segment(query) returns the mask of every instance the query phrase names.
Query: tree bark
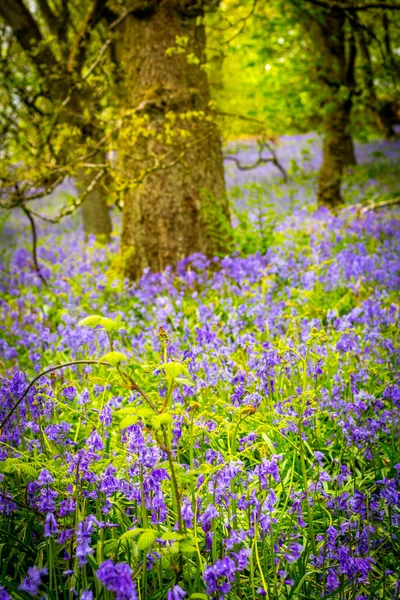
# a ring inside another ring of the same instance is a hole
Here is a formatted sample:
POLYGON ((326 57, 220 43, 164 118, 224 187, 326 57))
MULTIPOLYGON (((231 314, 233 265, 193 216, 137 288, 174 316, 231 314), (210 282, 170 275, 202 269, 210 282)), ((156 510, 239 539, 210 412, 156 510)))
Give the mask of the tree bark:
MULTIPOLYGON (((62 63, 65 59, 61 50, 61 59, 56 57, 43 35, 31 11, 22 0, 0 0, 0 15, 12 30, 16 39, 37 70, 44 89, 54 104, 58 120, 81 130, 81 142, 88 141, 92 138, 94 142, 100 137, 98 131, 101 130, 96 121, 96 106, 90 88, 83 85, 76 85, 76 71, 82 69, 88 42, 93 28, 102 18, 105 7, 105 0, 95 0, 90 7, 76 36, 66 64, 62 63), (90 116, 88 117, 84 107, 90 107, 90 116), (60 105, 65 107, 60 111, 60 105)), ((81 206, 85 235, 93 234, 101 240, 108 241, 112 227, 106 199, 106 192, 103 182, 99 181, 87 195, 81 206)), ((47 22, 48 27, 58 33, 58 41, 63 51, 69 22, 68 1, 66 1, 60 14, 56 15, 46 0, 38 0, 42 18, 47 22)), ((94 177, 93 173, 86 173, 83 168, 78 174, 76 184, 79 193, 84 193, 94 177)), ((67 164, 76 151, 76 146, 65 143, 57 156, 58 162, 67 164)), ((104 162, 104 157, 99 154, 97 162, 104 162)))
MULTIPOLYGON (((391 103, 387 101, 379 99, 377 95, 374 80, 373 65, 367 40, 363 30, 358 21, 356 21, 357 25, 357 33, 361 55, 362 63, 362 69, 365 91, 365 95, 368 107, 373 111, 377 127, 386 139, 394 139, 396 136, 395 127, 395 112, 391 103)), ((385 45, 387 50, 387 42, 385 45)))
POLYGON ((323 154, 323 161, 318 178, 318 189, 317 196, 318 204, 330 207, 334 207, 339 205, 343 202, 341 194, 341 184, 344 171, 347 164, 349 145, 349 137, 346 132, 350 122, 350 113, 351 107, 345 102, 340 103, 336 101, 335 106, 326 118, 324 131, 323 154))
POLYGON ((354 144, 352 136, 348 133, 346 136, 346 146, 345 157, 344 161, 346 167, 350 167, 356 165, 357 161, 355 153, 354 144))
MULTIPOLYGON (((81 214, 86 238, 90 235, 95 235, 97 240, 106 244, 110 239, 110 235, 112 230, 112 225, 109 208, 107 202, 107 191, 105 185, 104 176, 86 196, 81 206, 81 214)), ((87 172, 83 169, 78 172, 76 179, 76 186, 79 194, 84 194, 88 187, 94 179, 95 175, 93 171, 87 172)), ((104 154, 99 152, 95 160, 100 164, 105 162, 105 158, 104 154)))
POLYGON ((131 279, 139 278, 145 269, 159 271, 198 251, 210 257, 226 253, 230 244, 230 219, 225 187, 220 135, 214 121, 208 115, 210 96, 207 75, 202 66, 205 60, 205 33, 202 21, 204 3, 200 0, 152 0, 141 3, 141 10, 135 10, 123 21, 116 50, 122 68, 125 72, 124 86, 125 108, 134 109, 136 117, 143 117, 143 126, 133 145, 126 132, 122 132, 120 151, 122 168, 135 180, 142 179, 142 183, 127 190, 124 197, 121 248, 125 275, 131 279))
POLYGON ((318 58, 320 78, 325 87, 327 108, 324 123, 323 161, 318 178, 318 187, 317 196, 318 204, 333 207, 342 204, 341 188, 342 178, 346 167, 356 163, 351 135, 349 131, 352 105, 352 95, 355 87, 354 74, 354 66, 356 54, 355 36, 351 34, 346 49, 345 24, 345 12, 339 8, 332 8, 323 11, 313 28, 315 49, 318 58))

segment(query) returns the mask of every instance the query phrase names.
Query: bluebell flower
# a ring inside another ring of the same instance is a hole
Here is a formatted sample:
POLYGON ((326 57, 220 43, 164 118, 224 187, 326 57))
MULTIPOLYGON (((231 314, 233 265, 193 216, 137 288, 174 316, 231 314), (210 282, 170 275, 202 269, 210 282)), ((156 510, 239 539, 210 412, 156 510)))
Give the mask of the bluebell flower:
POLYGON ((12 600, 11 596, 10 596, 4 588, 4 587, 0 585, 0 600, 12 600))
POLYGON ((29 568, 28 567, 27 576, 19 586, 18 589, 26 592, 33 596, 37 595, 39 591, 39 588, 42 582, 43 577, 49 573, 46 567, 39 569, 34 566, 29 568))
POLYGON ((131 579, 132 571, 127 563, 120 563, 114 564, 112 560, 107 560, 101 564, 97 572, 97 577, 107 590, 115 592, 115 600, 138 600, 135 583, 131 579))
POLYGON ((56 519, 55 518, 53 513, 47 513, 44 528, 44 537, 52 537, 54 534, 58 532, 58 528, 56 519))
POLYGON ((175 585, 173 588, 168 591, 167 596, 167 600, 180 600, 186 596, 187 595, 186 591, 182 589, 179 585, 175 585))

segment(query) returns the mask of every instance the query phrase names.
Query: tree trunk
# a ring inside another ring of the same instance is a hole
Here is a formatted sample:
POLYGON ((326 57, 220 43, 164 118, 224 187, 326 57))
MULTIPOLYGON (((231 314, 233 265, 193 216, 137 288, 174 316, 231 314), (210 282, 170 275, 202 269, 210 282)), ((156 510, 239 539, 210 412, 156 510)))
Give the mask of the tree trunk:
POLYGON ((128 173, 133 183, 124 196, 121 248, 125 274, 131 279, 139 278, 145 268, 159 271, 198 251, 210 257, 226 253, 230 245, 230 219, 225 187, 220 135, 214 121, 207 116, 210 98, 207 76, 202 66, 205 59, 205 33, 202 19, 204 2, 197 0, 149 0, 146 10, 135 10, 123 21, 116 50, 125 73, 124 90, 125 108, 134 109, 135 118, 142 120, 129 135, 129 127, 121 133, 120 151, 123 170, 128 173))
POLYGON ((352 105, 352 95, 355 87, 354 72, 356 49, 354 34, 351 34, 346 45, 345 26, 345 12, 341 9, 335 7, 321 11, 320 18, 315 21, 313 28, 313 40, 318 62, 319 75, 326 93, 326 111, 324 123, 323 163, 319 173, 317 197, 319 205, 334 207, 342 204, 341 187, 342 177, 346 167, 355 164, 354 148, 349 130, 352 105))
POLYGON ((345 163, 345 167, 349 167, 357 165, 357 161, 355 153, 354 144, 352 136, 350 134, 346 134, 346 148, 344 162, 345 163))
POLYGON ((394 139, 396 136, 395 127, 395 114, 389 102, 379 100, 376 93, 372 61, 369 48, 368 43, 363 30, 357 20, 357 33, 361 52, 363 80, 365 89, 364 92, 368 107, 372 110, 375 116, 375 121, 378 128, 386 139, 394 139))
POLYGON ((319 205, 325 205, 330 207, 334 207, 342 204, 341 187, 342 177, 347 163, 349 147, 349 139, 352 140, 346 132, 350 122, 350 117, 351 103, 349 107, 347 102, 337 102, 334 109, 330 112, 326 119, 325 124, 323 150, 323 162, 319 173, 317 199, 319 205))
MULTIPOLYGON (((112 224, 109 209, 107 202, 107 191, 104 183, 106 175, 93 186, 93 188, 86 196, 81 206, 81 212, 86 239, 90 235, 95 235, 97 240, 104 243, 109 242, 112 229, 112 224)), ((76 181, 76 186, 79 194, 85 194, 87 189, 92 183, 98 171, 81 169, 77 172, 76 181)), ((105 162, 105 158, 104 153, 99 152, 94 159, 97 163, 101 164, 105 162)))

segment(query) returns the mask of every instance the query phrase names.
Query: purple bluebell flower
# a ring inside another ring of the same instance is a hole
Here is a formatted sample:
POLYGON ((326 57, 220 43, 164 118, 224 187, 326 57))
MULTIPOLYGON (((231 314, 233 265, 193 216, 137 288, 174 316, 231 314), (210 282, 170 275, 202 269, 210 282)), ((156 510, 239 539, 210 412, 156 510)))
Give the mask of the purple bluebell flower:
POLYGON ((11 596, 8 594, 4 587, 0 585, 0 600, 12 600, 11 596))
POLYGON ((40 473, 37 480, 39 484, 43 486, 44 485, 52 483, 55 480, 47 469, 43 469, 40 473))
POLYGON ((167 600, 181 600, 187 595, 186 591, 182 589, 179 585, 175 585, 173 588, 168 591, 167 596, 167 600))
POLYGON ((77 404, 80 406, 84 406, 84 405, 89 403, 90 402, 89 391, 87 388, 84 388, 81 392, 78 397, 77 404))
POLYGON ((28 567, 27 576, 19 586, 18 589, 26 592, 33 596, 37 595, 39 591, 39 588, 42 582, 43 577, 49 573, 46 567, 39 569, 34 566, 29 568, 28 567))
POLYGON ((75 398, 76 394, 76 390, 74 386, 66 386, 62 391, 62 395, 69 400, 71 400, 71 401, 75 398))
POLYGON ((111 560, 107 560, 101 564, 97 572, 97 577, 107 590, 115 592, 115 600, 138 600, 135 583, 131 579, 132 571, 127 563, 115 563, 111 560))
POLYGON ((44 528, 44 537, 52 537, 54 534, 58 532, 58 528, 56 519, 55 518, 53 513, 47 513, 44 528))

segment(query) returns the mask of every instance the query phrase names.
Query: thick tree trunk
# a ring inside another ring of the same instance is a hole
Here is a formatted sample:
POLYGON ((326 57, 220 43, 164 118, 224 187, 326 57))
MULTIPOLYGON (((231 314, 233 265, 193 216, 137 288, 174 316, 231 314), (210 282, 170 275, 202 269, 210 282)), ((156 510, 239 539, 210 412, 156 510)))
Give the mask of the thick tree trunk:
MULTIPOLYGON (((104 177, 97 182, 86 196, 81 206, 81 213, 86 237, 90 235, 95 235, 98 241, 105 243, 109 241, 112 229, 112 225, 109 208, 107 202, 107 192, 104 183, 104 177)), ((94 170, 89 171, 82 169, 77 173, 76 180, 76 186, 79 194, 85 194, 88 188, 92 183, 96 175, 94 170)), ((105 162, 105 158, 104 153, 99 152, 95 158, 96 163, 101 164, 105 162)))
POLYGON ((343 202, 341 194, 341 186, 342 178, 345 168, 348 164, 349 155, 349 140, 352 138, 346 133, 350 122, 350 116, 351 104, 347 102, 337 102, 334 109, 330 111, 325 123, 323 150, 323 162, 319 173, 317 199, 319 205, 325 205, 330 207, 334 207, 339 205, 343 202))
POLYGON ((357 163, 353 139, 351 135, 350 134, 346 134, 346 140, 345 163, 345 167, 348 167, 355 166, 357 163))
MULTIPOLYGON (((95 235, 98 241, 105 243, 109 241, 112 229, 112 225, 104 187, 99 183, 86 197, 81 206, 81 213, 83 222, 84 230, 86 236, 95 235)), ((90 181, 85 183, 81 180, 77 184, 78 189, 84 189, 90 181)))
POLYGON ((317 197, 318 204, 333 207, 342 204, 341 188, 342 178, 346 167, 356 163, 352 139, 349 132, 352 104, 352 94, 355 86, 354 75, 354 67, 356 55, 355 35, 351 34, 346 49, 345 24, 345 14, 343 10, 337 7, 323 10, 313 29, 314 34, 313 39, 318 58, 320 78, 324 85, 326 93, 326 101, 329 108, 325 116, 324 127, 323 162, 319 173, 317 197))
POLYGON ((135 110, 135 116, 143 118, 143 128, 132 144, 132 135, 122 132, 120 147, 123 169, 133 180, 133 187, 125 192, 124 200, 121 247, 125 273, 131 280, 140 277, 144 268, 159 271, 196 252, 211 256, 226 253, 230 243, 230 229, 229 212, 225 188, 220 135, 214 122, 207 115, 210 97, 206 73, 202 66, 205 59, 205 31, 201 20, 204 3, 198 0, 155 0, 147 3, 147 10, 133 11, 122 23, 117 52, 126 74, 124 94, 127 108, 135 110), (134 184, 137 179, 143 180, 140 186, 134 184))

